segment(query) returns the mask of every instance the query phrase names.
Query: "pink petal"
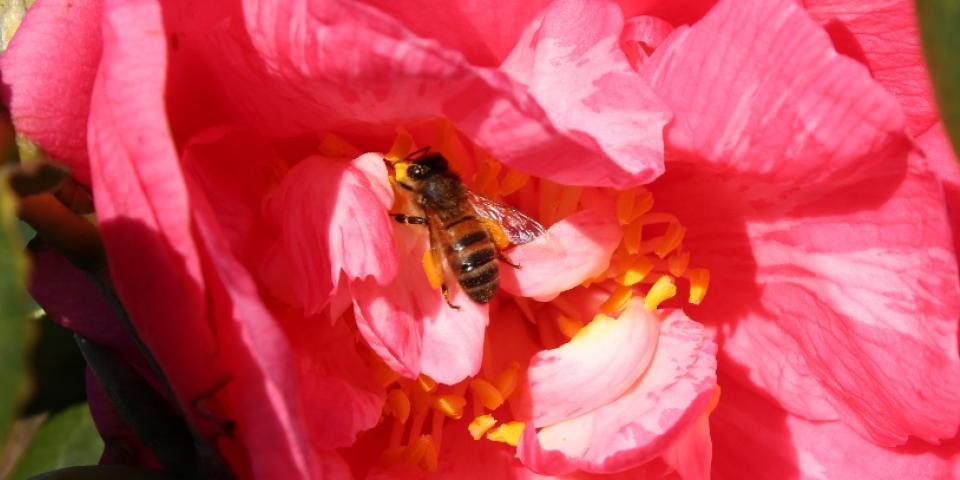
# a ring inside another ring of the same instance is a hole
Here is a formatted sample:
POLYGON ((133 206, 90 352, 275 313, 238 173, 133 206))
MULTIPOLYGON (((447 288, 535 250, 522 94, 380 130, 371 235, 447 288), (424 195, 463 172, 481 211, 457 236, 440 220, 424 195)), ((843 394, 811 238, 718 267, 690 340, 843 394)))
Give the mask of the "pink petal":
MULTIPOLYGON (((460 53, 438 43, 418 38, 397 20, 372 7, 354 2, 327 2, 295 8, 277 0, 249 0, 243 3, 242 19, 229 10, 207 14, 205 35, 188 36, 190 51, 196 51, 221 83, 212 98, 199 98, 199 104, 210 104, 204 110, 220 111, 266 135, 285 136, 314 135, 319 131, 335 131, 368 150, 387 150, 398 125, 409 125, 440 116, 453 122, 458 130, 498 159, 532 175, 548 178, 566 178, 581 184, 596 182, 636 183, 629 175, 610 178, 596 174, 611 162, 593 139, 580 133, 560 130, 524 88, 499 70, 471 65, 460 53), (573 167, 556 169, 556 163, 573 167)), ((197 106, 179 108, 185 111, 201 110, 197 106)))
POLYGON ((865 64, 874 78, 897 97, 906 114, 908 131, 917 135, 927 130, 938 120, 938 116, 921 49, 914 2, 906 0, 897 1, 863 0, 808 0, 802 3, 812 18, 826 29, 837 51, 865 64))
POLYGON ((713 447, 710 432, 709 416, 706 411, 676 443, 668 449, 664 456, 664 461, 678 473, 680 478, 694 480, 707 480, 711 478, 711 468, 713 452, 713 447))
POLYGON ((662 43, 673 29, 672 25, 663 19, 652 16, 638 16, 628 19, 625 23, 620 38, 621 45, 632 66, 636 68, 647 60, 650 53, 662 43))
POLYGON ((393 200, 382 158, 369 153, 351 161, 313 156, 303 160, 290 169, 280 187, 274 209, 266 215, 280 219, 281 231, 280 244, 270 253, 286 256, 286 264, 295 295, 307 315, 318 313, 328 304, 331 295, 338 286, 341 272, 351 279, 371 277, 377 285, 388 284, 397 273, 397 258, 392 246, 393 227, 387 213, 393 200), (376 175, 370 175, 365 168, 379 168, 376 175))
POLYGON ((726 357, 743 367, 741 373, 796 414, 809 419, 839 419, 882 446, 901 444, 911 435, 930 441, 952 437, 960 423, 960 364, 957 352, 957 319, 960 315, 956 262, 949 223, 936 179, 923 170, 922 160, 913 152, 906 179, 896 162, 874 172, 874 178, 854 184, 837 193, 754 190, 737 182, 717 188, 714 175, 704 175, 667 178, 656 193, 659 205, 677 213, 690 229, 684 243, 696 259, 712 270, 711 293, 694 318, 716 321, 726 357))
POLYGON ((540 301, 549 301, 560 293, 597 276, 608 268, 610 259, 622 236, 622 231, 611 208, 597 208, 576 213, 558 222, 549 228, 546 234, 530 243, 516 247, 506 254, 512 262, 519 265, 521 269, 501 268, 501 285, 503 289, 515 295, 534 298, 540 301))
MULTIPOLYGON (((680 311, 673 311, 662 323, 656 353, 648 369, 625 394, 589 413, 537 430, 527 427, 518 449, 518 456, 528 467, 540 473, 562 475, 578 469, 586 472, 603 473, 619 472, 640 466, 663 454, 689 430, 703 413, 715 389, 716 347, 704 334, 702 326, 689 320, 680 311)), ((635 300, 628 309, 643 309, 642 302, 635 300)))
POLYGON ((163 105, 166 46, 164 38, 155 33, 163 30, 161 12, 156 4, 115 2, 105 10, 103 59, 93 91, 89 132, 91 169, 98 220, 109 260, 114 286, 142 337, 165 371, 178 373, 169 377, 183 406, 223 380, 225 374, 218 353, 217 341, 205 317, 204 281, 197 250, 192 237, 187 193, 175 149, 168 136, 163 105))
POLYGON ((425 228, 413 225, 396 225, 394 251, 398 258, 398 273, 390 284, 379 285, 369 278, 353 282, 351 288, 355 301, 358 329, 370 346, 398 373, 410 377, 425 373, 439 382, 452 384, 478 372, 481 363, 484 332, 488 319, 488 307, 477 305, 466 297, 455 283, 448 280, 451 291, 451 301, 462 308, 454 310, 447 305, 439 292, 430 288, 422 266, 422 258, 429 242, 425 228))
POLYGON ((723 392, 719 407, 710 417, 714 448, 714 476, 719 479, 843 478, 907 478, 928 479, 955 478, 960 472, 960 443, 955 439, 941 446, 930 446, 914 441, 906 446, 892 449, 876 445, 865 439, 841 422, 811 422, 788 414, 763 396, 753 392, 746 386, 722 377, 723 392))
POLYGON ((91 180, 87 149, 87 123, 90 112, 91 95, 102 49, 101 24, 103 12, 101 0, 78 2, 70 0, 49 0, 37 2, 29 11, 0 61, 0 69, 3 73, 3 83, 10 95, 5 99, 18 132, 30 138, 55 159, 67 165, 79 181, 89 185, 91 180))
MULTIPOLYGON (((578 0, 562 0, 553 3, 528 26, 515 48, 501 66, 513 79, 525 85, 555 125, 573 135, 588 135, 613 162, 600 164, 589 174, 582 168, 583 160, 570 164, 572 172, 565 176, 554 174, 552 180, 565 183, 629 186, 648 183, 662 173, 663 147, 663 128, 670 119, 670 111, 631 66, 620 46, 620 38, 624 25, 621 10, 615 3, 578 0), (583 175, 590 175, 592 179, 585 183, 583 175)), ((549 158, 555 170, 567 170, 566 165, 549 158)))
POLYGON ((734 1, 721 1, 693 27, 675 30, 640 71, 677 116, 667 135, 668 144, 677 151, 686 152, 695 161, 730 172, 773 182, 836 183, 867 173, 883 160, 882 150, 902 141, 901 132, 906 122, 895 98, 871 79, 865 67, 835 52, 826 34, 793 2, 785 0, 734 1))
POLYGON ((960 165, 947 134, 942 121, 938 121, 934 126, 916 139, 925 155, 929 166, 936 174, 940 180, 947 205, 947 212, 953 232, 955 254, 960 255, 960 165))
POLYGON ((551 2, 545 0, 527 1, 520 0, 498 2, 495 9, 481 2, 433 2, 421 0, 410 2, 394 2, 382 0, 369 0, 365 2, 387 13, 420 37, 434 40, 448 49, 459 51, 473 65, 497 67, 517 43, 524 29, 543 7, 551 2))
POLYGON ((634 301, 617 319, 607 318, 595 319, 567 343, 555 349, 542 351, 532 358, 527 372, 532 408, 532 422, 535 427, 548 426, 592 411, 609 403, 627 391, 647 369, 657 348, 660 324, 660 319, 646 311, 640 301, 634 301))
POLYGON ((694 23, 702 17, 716 4, 718 0, 676 0, 669 2, 665 2, 658 0, 622 0, 618 2, 622 8, 626 17, 645 15, 661 18, 675 26, 694 23))

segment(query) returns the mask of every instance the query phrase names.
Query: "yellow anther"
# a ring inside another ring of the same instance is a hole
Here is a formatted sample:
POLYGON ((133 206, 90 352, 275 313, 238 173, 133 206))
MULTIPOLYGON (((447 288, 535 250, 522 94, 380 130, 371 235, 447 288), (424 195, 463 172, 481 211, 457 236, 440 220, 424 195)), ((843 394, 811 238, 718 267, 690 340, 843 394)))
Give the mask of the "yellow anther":
POLYGON ((658 257, 663 258, 680 245, 686 232, 686 228, 678 223, 670 223, 659 244, 654 251, 658 257))
POLYGON ((420 467, 427 472, 435 472, 438 467, 438 449, 436 444, 433 440, 432 436, 428 435, 423 436, 429 440, 426 443, 425 451, 419 463, 420 467))
POLYGON ((392 162, 397 162, 404 159, 407 155, 415 150, 414 140, 410 134, 404 129, 400 128, 398 131, 390 150, 386 155, 386 159, 392 162))
POLYGON ((652 209, 654 202, 653 194, 644 189, 639 194, 633 208, 633 213, 631 221, 635 220, 648 213, 652 209))
POLYGON ((627 225, 633 220, 633 211, 637 196, 637 191, 632 189, 618 192, 617 197, 617 215, 620 225, 627 225))
POLYGON ((470 389, 474 394, 474 398, 488 410, 495 410, 501 406, 505 400, 502 394, 495 386, 485 379, 479 378, 475 378, 470 383, 470 389))
POLYGON ((655 282, 648 292, 645 299, 645 306, 648 311, 653 311, 663 302, 675 296, 677 289, 673 278, 668 275, 663 275, 655 282))
POLYGON ((507 236, 499 224, 492 220, 484 217, 480 217, 481 222, 487 231, 496 247, 501 250, 506 248, 511 244, 507 236))
POLYGON ((578 321, 565 316, 566 315, 560 315, 556 317, 558 329, 568 338, 572 338, 583 328, 583 324, 578 321))
POLYGON ((707 292, 710 281, 710 273, 708 269, 702 268, 697 268, 695 269, 690 269, 687 273, 690 284, 689 303, 699 306, 707 292))
POLYGON ((638 256, 633 261, 616 279, 617 282, 624 286, 632 286, 640 282, 652 271, 655 266, 653 262, 644 256, 638 256))
POLYGON ((468 431, 474 440, 479 440, 491 428, 496 425, 497 421, 492 415, 488 414, 475 417, 468 426, 468 431))
POLYGON ((411 409, 410 399, 404 391, 400 389, 393 389, 388 392, 385 406, 386 411, 401 423, 405 423, 409 417, 411 409))
POLYGON ((422 258, 422 265, 428 281, 428 283, 432 289, 436 290, 440 288, 444 280, 444 273, 441 261, 433 249, 426 249, 422 258))
POLYGON ((682 277, 688 267, 690 259, 690 252, 682 252, 684 253, 679 253, 668 258, 668 272, 675 277, 682 277))
POLYGON ((352 144, 340 136, 330 133, 324 133, 320 135, 318 148, 321 154, 327 157, 338 158, 354 158, 360 155, 362 152, 352 144))
POLYGON ((496 386, 504 398, 509 398, 515 390, 519 382, 520 370, 521 368, 519 363, 515 361, 510 364, 510 366, 500 373, 495 383, 496 386))
POLYGON ((573 214, 577 210, 583 190, 583 187, 564 186, 561 191, 559 200, 556 204, 556 210, 554 219, 559 220, 567 217, 573 214))
POLYGON ((501 182, 499 188, 499 194, 502 196, 507 196, 517 191, 526 185, 529 181, 529 176, 518 171, 514 170, 509 170, 501 182))
POLYGON ((640 252, 643 238, 643 223, 636 221, 624 227, 623 234, 623 243, 628 254, 634 255, 640 252))
POLYGON ((418 384, 424 391, 429 393, 434 391, 437 386, 437 382, 427 375, 423 374, 420 374, 417 379, 418 384))
POLYGON ((449 395, 441 395, 435 398, 434 401, 433 406, 447 416, 456 419, 463 417, 463 411, 466 404, 466 399, 461 396, 447 394, 449 395))
POLYGON ((517 446, 525 428, 525 422, 511 421, 500 425, 488 433, 487 432, 486 438, 492 441, 505 443, 512 446, 517 446))
POLYGON ((367 356, 370 367, 373 373, 375 381, 382 386, 387 386, 395 382, 400 376, 386 365, 379 355, 372 351, 371 350, 367 356))
POLYGON ((413 440, 404 450, 401 457, 402 462, 413 465, 419 464, 423 459, 427 452, 432 441, 429 435, 421 435, 413 440))
POLYGON ((398 162, 394 164, 395 172, 394 177, 397 182, 403 182, 407 180, 407 170, 410 164, 407 162, 398 162))
POLYGON ((621 310, 626 307, 627 304, 632 297, 633 292, 631 287, 622 285, 619 285, 611 294, 609 298, 600 306, 600 311, 608 315, 612 314, 621 310))

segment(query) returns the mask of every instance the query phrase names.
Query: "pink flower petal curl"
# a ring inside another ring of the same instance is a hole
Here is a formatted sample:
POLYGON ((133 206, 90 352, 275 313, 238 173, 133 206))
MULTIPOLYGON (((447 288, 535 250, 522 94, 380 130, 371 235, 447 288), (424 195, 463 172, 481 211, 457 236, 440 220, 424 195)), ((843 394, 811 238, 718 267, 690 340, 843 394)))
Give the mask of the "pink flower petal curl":
MULTIPOLYGON (((620 397, 592 411, 537 430, 528 424, 518 448, 518 455, 522 462, 536 472, 553 475, 562 475, 578 470, 596 473, 615 473, 638 467, 662 455, 686 433, 703 413, 716 387, 716 345, 705 336, 702 326, 689 320, 680 311, 673 311, 663 320, 655 354, 649 368, 632 383, 631 388, 620 397)), ((645 311, 641 300, 634 300, 620 318, 635 321, 642 316, 630 312, 645 311)), ((575 336, 571 343, 579 341, 575 336)))
POLYGON ((527 244, 518 246, 509 251, 507 255, 511 262, 520 265, 519 269, 501 267, 501 285, 503 289, 515 295, 533 298, 542 301, 549 301, 562 292, 595 277, 607 269, 611 256, 622 238, 622 231, 612 209, 600 207, 576 213, 552 225, 543 236, 527 244))
POLYGON ((101 29, 103 8, 101 0, 74 2, 70 0, 49 0, 37 2, 29 11, 0 61, 3 83, 8 90, 9 97, 5 99, 18 132, 35 142, 56 161, 62 162, 71 169, 75 178, 88 186, 91 181, 87 147, 87 125, 93 88, 103 44, 101 29))

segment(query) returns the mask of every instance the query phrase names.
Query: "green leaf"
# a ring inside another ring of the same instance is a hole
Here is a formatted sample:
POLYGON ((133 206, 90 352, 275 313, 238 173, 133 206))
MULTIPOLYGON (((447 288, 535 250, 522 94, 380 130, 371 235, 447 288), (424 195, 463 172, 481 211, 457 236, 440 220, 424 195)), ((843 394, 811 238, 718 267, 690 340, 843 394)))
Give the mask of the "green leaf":
POLYGON ((38 474, 63 467, 94 464, 98 462, 103 450, 103 443, 94 425, 87 404, 83 402, 54 415, 40 428, 19 460, 9 480, 23 480, 38 474))
POLYGON ((955 151, 960 157, 960 55, 960 0, 917 0, 917 7, 925 56, 935 91, 940 112, 944 121, 955 151))
POLYGON ((26 392, 26 350, 29 336, 28 303, 25 283, 27 264, 24 253, 24 246, 16 223, 14 200, 6 186, 5 177, 0 174, 0 393, 0 445, 4 442, 11 423, 17 414, 16 410, 26 392))

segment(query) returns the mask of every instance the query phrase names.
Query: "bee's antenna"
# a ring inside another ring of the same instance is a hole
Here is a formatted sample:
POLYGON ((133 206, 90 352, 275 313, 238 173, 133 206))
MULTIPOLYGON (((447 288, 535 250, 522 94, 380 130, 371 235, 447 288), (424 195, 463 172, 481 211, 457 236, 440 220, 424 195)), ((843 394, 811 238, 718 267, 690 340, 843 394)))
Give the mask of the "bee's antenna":
POLYGON ((430 146, 426 146, 419 149, 407 155, 408 156, 404 159, 409 162, 414 161, 415 157, 418 159, 426 156, 429 152, 430 146))

